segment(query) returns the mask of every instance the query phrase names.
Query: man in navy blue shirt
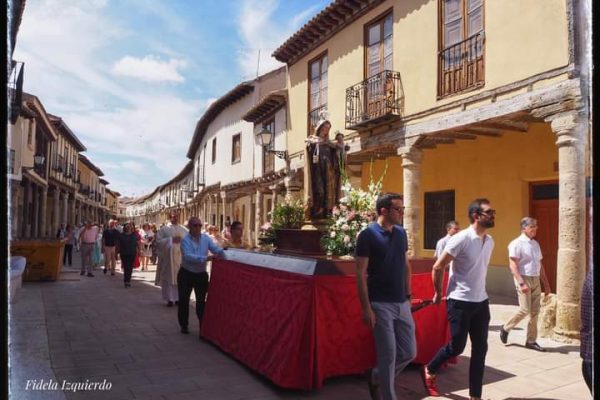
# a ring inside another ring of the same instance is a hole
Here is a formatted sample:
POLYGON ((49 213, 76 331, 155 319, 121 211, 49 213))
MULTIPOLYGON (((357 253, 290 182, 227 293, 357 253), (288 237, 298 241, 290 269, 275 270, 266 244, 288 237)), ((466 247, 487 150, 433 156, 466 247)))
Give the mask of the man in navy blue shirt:
POLYGON ((189 302, 192 289, 193 289, 196 297, 196 315, 201 323, 205 304, 205 300, 208 286, 208 274, 206 268, 206 263, 212 260, 216 256, 220 257, 224 256, 224 251, 221 247, 217 246, 207 234, 201 233, 202 225, 200 219, 196 217, 191 217, 188 222, 189 233, 181 240, 181 267, 178 273, 177 280, 179 301, 178 306, 178 320, 181 328, 181 332, 185 334, 189 333, 188 325, 189 309, 189 302), (212 255, 208 255, 209 249, 212 255))
POLYGON ((407 254, 408 244, 406 232, 401 225, 404 210, 402 196, 394 193, 387 193, 379 196, 376 203, 377 221, 372 223, 359 234, 356 247, 357 273, 357 282, 364 322, 372 329, 375 341, 377 358, 377 367, 368 372, 369 391, 373 399, 396 400, 395 385, 395 378, 416 356, 415 324, 411 312, 411 270, 407 254))

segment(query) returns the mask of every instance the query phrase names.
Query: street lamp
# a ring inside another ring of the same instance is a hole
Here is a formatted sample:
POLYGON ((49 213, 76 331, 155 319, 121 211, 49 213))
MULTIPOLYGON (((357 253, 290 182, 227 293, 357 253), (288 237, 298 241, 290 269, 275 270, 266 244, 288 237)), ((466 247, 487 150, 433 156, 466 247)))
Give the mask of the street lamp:
POLYGON ((260 143, 266 152, 275 154, 279 158, 284 160, 288 160, 288 153, 286 150, 280 151, 282 150, 276 150, 270 149, 273 137, 273 133, 269 130, 264 127, 257 135, 260 143))
POLYGON ((44 164, 45 158, 44 156, 40 154, 36 154, 35 156, 34 154, 34 165, 38 166, 42 166, 44 164))

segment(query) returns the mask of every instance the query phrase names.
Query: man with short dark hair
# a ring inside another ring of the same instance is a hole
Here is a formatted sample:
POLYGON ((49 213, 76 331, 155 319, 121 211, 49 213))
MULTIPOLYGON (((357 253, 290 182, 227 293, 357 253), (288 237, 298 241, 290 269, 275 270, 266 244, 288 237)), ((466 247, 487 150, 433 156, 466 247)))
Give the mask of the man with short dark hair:
POLYGON ((373 331, 376 347, 377 367, 368 371, 367 381, 372 399, 396 400, 395 378, 416 356, 415 324, 411 312, 411 269, 407 254, 408 246, 407 235, 401 224, 404 210, 402 196, 394 193, 381 194, 376 202, 377 220, 369 224, 357 237, 356 252, 357 285, 364 321, 373 331))
POLYGON ((432 277, 434 291, 433 304, 439 304, 442 298, 442 284, 444 267, 451 262, 447 294, 447 311, 451 335, 450 342, 439 350, 429 364, 423 366, 422 375, 426 390, 430 396, 439 396, 435 374, 446 361, 461 354, 465 347, 468 336, 471 340, 471 356, 469 372, 469 391, 471 400, 481 399, 490 315, 488 295, 485 288, 486 276, 494 244, 492 237, 486 233, 487 229, 494 227, 496 211, 491 208, 490 201, 480 197, 469 204, 468 217, 471 225, 450 238, 444 250, 433 266, 432 277))
POLYGON ((206 267, 207 262, 212 261, 216 256, 220 257, 224 256, 224 252, 222 248, 216 245, 213 241, 207 234, 201 233, 202 229, 202 223, 198 217, 191 217, 188 223, 189 233, 185 236, 181 242, 181 252, 182 256, 181 263, 177 278, 179 300, 178 309, 178 319, 181 331, 185 334, 189 333, 188 325, 189 313, 189 302, 192 289, 194 290, 196 301, 196 313, 201 324, 204 309, 208 283, 208 275, 206 267), (210 250, 211 255, 207 254, 210 250))

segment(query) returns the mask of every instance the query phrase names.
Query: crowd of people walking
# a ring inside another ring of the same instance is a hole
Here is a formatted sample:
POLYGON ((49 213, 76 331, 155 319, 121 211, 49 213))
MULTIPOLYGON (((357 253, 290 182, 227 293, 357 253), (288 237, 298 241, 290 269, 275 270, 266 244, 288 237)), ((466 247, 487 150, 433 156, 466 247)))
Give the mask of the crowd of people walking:
MULTIPOLYGON (((146 223, 139 229, 130 221, 120 224, 112 220, 104 227, 87 220, 79 229, 61 225, 57 238, 66 239, 63 263, 71 265, 73 248, 81 252, 81 276, 94 277, 92 270, 103 263, 103 273, 113 276, 119 258, 125 288, 131 288, 132 270, 141 266, 141 271, 149 271, 148 266, 156 264, 155 285, 160 286, 162 299, 168 307, 178 306, 177 319, 181 333, 189 334, 189 301, 193 290, 195 295, 195 310, 198 321, 202 321, 208 287, 211 262, 218 257, 224 257, 228 248, 251 248, 243 239, 243 226, 240 221, 227 222, 221 232, 216 226, 205 224, 197 217, 191 217, 185 226, 180 223, 178 213, 172 212, 169 222, 157 228, 154 224, 146 223)), ((377 362, 367 375, 368 389, 373 400, 396 400, 395 381, 397 376, 416 356, 415 324, 411 311, 411 268, 408 256, 408 238, 402 224, 404 209, 402 195, 386 193, 379 196, 376 203, 377 219, 359 233, 356 248, 356 278, 364 322, 373 332, 377 362)), ((440 396, 437 379, 439 370, 450 359, 463 353, 468 339, 472 341, 468 381, 470 400, 481 400, 490 320, 489 298, 486 289, 486 276, 495 241, 487 232, 495 226, 496 212, 488 199, 478 198, 469 204, 467 214, 470 224, 460 231, 457 220, 446 223, 446 235, 438 241, 432 271, 433 305, 445 301, 450 333, 450 339, 420 371, 428 396, 440 396), (442 287, 444 272, 450 269, 447 290, 442 287)), ((542 265, 542 253, 535 239, 538 227, 535 218, 525 217, 520 222, 521 234, 508 245, 509 266, 513 276, 520 309, 500 328, 500 341, 506 345, 509 333, 523 318, 530 317, 524 347, 536 351, 546 351, 537 342, 537 317, 539 313, 541 292, 549 293, 550 286, 542 265)), ((588 273, 582 307, 582 359, 582 371, 591 390, 590 307, 591 279, 588 273)))

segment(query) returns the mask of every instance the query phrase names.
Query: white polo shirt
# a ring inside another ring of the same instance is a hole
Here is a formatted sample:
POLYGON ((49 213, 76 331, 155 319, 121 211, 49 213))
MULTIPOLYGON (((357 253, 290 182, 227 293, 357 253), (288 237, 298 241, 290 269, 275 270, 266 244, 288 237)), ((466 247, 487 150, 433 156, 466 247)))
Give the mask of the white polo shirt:
POLYGON ((439 258, 443 252, 447 243, 451 236, 452 235, 447 235, 437 241, 436 246, 435 252, 434 253, 434 257, 439 258))
POLYGON ((513 240, 508 246, 509 258, 514 258, 518 259, 518 267, 520 275, 529 276, 540 276, 542 253, 539 244, 535 239, 531 239, 522 233, 519 237, 513 240))
POLYGON ((452 299, 471 302, 481 302, 489 298, 488 297, 485 286, 488 266, 494 246, 493 238, 487 234, 482 238, 479 237, 473 227, 469 227, 457 233, 451 237, 446 245, 444 250, 454 257, 454 259, 450 268, 447 297, 452 299))

